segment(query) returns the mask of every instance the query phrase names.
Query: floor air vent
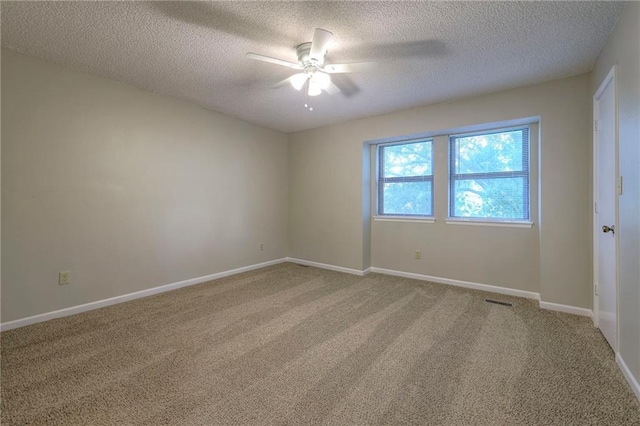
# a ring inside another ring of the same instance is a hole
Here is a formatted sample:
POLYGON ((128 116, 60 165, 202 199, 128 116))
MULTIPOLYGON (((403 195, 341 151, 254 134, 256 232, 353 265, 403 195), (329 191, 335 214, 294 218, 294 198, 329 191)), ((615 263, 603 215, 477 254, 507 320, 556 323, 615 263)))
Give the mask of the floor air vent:
POLYGON ((504 306, 513 307, 513 304, 509 302, 505 302, 491 299, 485 299, 485 302, 496 304, 504 306))
POLYGON ((296 264, 297 266, 306 268, 310 265, 297 264, 296 264))

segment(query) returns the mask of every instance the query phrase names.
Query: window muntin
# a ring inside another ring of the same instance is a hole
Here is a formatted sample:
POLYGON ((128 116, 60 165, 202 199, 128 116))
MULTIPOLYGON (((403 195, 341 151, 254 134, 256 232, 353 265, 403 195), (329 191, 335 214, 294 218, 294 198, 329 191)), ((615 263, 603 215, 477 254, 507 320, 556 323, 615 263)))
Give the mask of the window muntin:
POLYGON ((530 217, 529 204, 529 126, 478 133, 449 136, 449 183, 450 187, 449 206, 449 218, 500 221, 528 221, 530 217))
POLYGON ((378 145, 378 215, 399 216, 420 216, 433 217, 433 140, 424 140, 390 144, 378 145))

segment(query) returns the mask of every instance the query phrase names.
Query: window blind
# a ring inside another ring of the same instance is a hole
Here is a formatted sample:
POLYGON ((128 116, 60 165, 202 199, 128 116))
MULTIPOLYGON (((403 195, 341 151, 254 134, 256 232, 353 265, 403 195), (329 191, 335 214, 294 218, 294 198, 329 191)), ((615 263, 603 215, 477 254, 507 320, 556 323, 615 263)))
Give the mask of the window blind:
POLYGON ((529 198, 529 126, 516 128, 502 129, 486 132, 449 136, 449 217, 454 218, 482 219, 500 221, 524 221, 530 219, 529 198))
POLYGON ((378 215, 406 216, 433 216, 433 141, 429 139, 417 141, 378 145, 378 215))

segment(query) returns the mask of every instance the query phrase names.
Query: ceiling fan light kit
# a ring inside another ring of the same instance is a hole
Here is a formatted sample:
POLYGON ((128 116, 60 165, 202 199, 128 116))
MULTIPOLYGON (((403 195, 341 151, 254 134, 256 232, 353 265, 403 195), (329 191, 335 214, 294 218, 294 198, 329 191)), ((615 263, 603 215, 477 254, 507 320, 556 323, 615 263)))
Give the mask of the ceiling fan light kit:
POLYGON ((328 47, 332 40, 334 33, 316 27, 312 41, 303 43, 297 46, 296 50, 298 63, 291 62, 254 53, 246 53, 247 58, 275 64, 301 71, 270 87, 279 88, 289 83, 296 90, 302 90, 306 83, 307 87, 306 95, 311 96, 319 96, 323 90, 329 94, 341 93, 340 89, 332 82, 329 74, 336 73, 344 73, 366 71, 373 67, 376 63, 330 64, 325 65, 325 58, 328 47))
POLYGON ((294 89, 298 90, 298 91, 302 89, 308 79, 307 75, 303 74, 304 73, 300 73, 294 75, 289 78, 290 83, 294 89))
POLYGON ((313 84, 310 80, 309 84, 308 95, 311 96, 317 96, 321 94, 321 89, 317 84, 313 84))

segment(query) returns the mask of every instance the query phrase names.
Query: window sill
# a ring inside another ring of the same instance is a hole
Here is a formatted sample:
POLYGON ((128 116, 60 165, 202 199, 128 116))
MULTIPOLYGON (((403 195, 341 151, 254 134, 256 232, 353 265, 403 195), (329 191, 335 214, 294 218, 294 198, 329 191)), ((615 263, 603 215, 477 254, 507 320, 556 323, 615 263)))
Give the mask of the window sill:
POLYGON ((436 222, 435 218, 431 217, 421 217, 399 216, 373 216, 373 221, 388 222, 393 222, 416 223, 427 223, 431 224, 436 222))
POLYGON ((533 222, 521 221, 489 221, 477 220, 455 219, 447 219, 445 223, 448 225, 454 225, 477 226, 498 227, 521 228, 527 228, 529 229, 533 227, 533 222))

